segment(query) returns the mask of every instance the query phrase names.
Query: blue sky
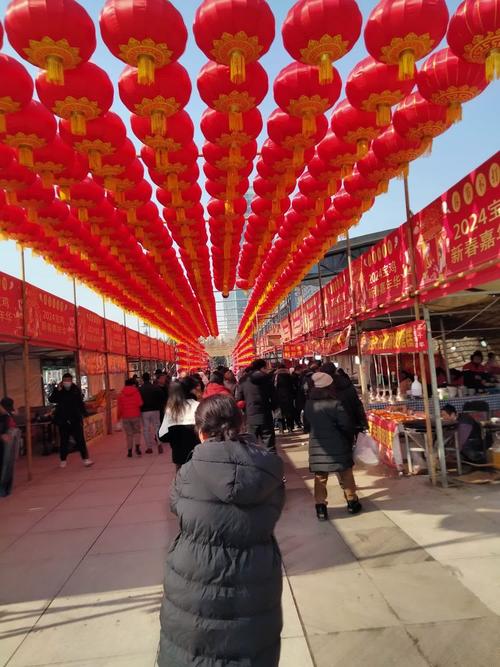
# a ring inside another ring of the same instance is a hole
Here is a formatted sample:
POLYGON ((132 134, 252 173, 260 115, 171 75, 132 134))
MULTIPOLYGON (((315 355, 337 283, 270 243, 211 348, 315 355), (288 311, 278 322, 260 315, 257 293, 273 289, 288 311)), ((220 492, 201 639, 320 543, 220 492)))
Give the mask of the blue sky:
MULTIPOLYGON (((430 157, 422 158, 411 164, 409 181, 412 211, 418 211, 486 159, 499 148, 498 110, 500 106, 500 86, 498 82, 489 86, 478 98, 464 105, 464 120, 436 140, 430 157)), ((377 198, 374 206, 351 233, 356 236, 397 226, 404 221, 403 184, 395 179, 390 185, 389 192, 377 198)), ((199 98, 195 82, 197 74, 207 59, 195 44, 191 27, 198 0, 174 0, 173 4, 181 11, 189 31, 188 46, 180 61, 188 70, 193 82, 193 93, 188 108, 197 129, 196 141, 201 148, 203 141, 198 121, 205 107, 199 98)), ((269 75, 270 91, 260 108, 265 120, 276 106, 272 94, 272 83, 277 73, 292 60, 282 45, 280 27, 289 8, 294 4, 293 0, 269 0, 276 19, 276 36, 272 49, 260 60, 269 75)), ((27 257, 27 280, 63 298, 72 299, 72 283, 28 252, 27 257)), ((106 70, 115 84, 124 66, 122 62, 114 58, 103 44, 97 29, 98 46, 92 59, 106 70)), ((19 276, 19 256, 13 242, 0 242, 0 270, 19 276)), ((367 55, 362 35, 352 51, 335 64, 344 81, 352 68, 367 55)), ((102 300, 83 286, 78 287, 78 301, 82 305, 102 314, 102 300)), ((82 3, 96 22, 103 2, 91 0, 82 3)), ((113 108, 128 123, 129 112, 121 103, 116 92, 113 108)), ((376 2, 365 0, 357 0, 365 20, 376 2)), ((122 322, 123 316, 120 310, 110 305, 106 311, 110 318, 122 322)), ((459 0, 447 1, 450 16, 459 4, 459 0)), ((8 1, 0 0, 0 16, 3 20, 8 1)), ((6 39, 3 51, 15 56, 6 39)), ((136 141, 131 131, 129 137, 136 141)))

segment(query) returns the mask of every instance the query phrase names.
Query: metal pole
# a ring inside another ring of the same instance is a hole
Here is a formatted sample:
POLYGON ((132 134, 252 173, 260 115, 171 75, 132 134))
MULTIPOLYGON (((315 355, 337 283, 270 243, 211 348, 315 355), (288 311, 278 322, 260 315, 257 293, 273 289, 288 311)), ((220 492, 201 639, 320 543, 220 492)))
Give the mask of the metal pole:
POLYGON ((112 435, 112 408, 111 395, 109 371, 109 359, 107 335, 106 318, 106 303, 104 295, 102 298, 103 306, 105 349, 105 389, 106 423, 106 430, 108 435, 112 435))
POLYGON ((323 336, 325 336, 326 324, 326 314, 324 298, 324 294, 322 278, 321 271, 321 262, 319 261, 317 265, 318 269, 318 282, 320 294, 321 309, 322 321, 323 336))
POLYGON ((78 322, 78 316, 77 293, 77 287, 76 280, 77 279, 73 278, 73 295, 74 303, 75 325, 76 352, 75 355, 75 372, 78 386, 81 384, 81 378, 80 357, 79 359, 80 351, 79 331, 78 322))
POLYGON ((32 439, 31 414, 29 392, 29 351, 28 328, 28 309, 27 300, 25 254, 25 249, 21 245, 21 262, 22 284, 22 298, 23 320, 23 369, 24 391, 26 429, 25 433, 26 439, 27 471, 27 477, 30 482, 32 479, 32 439))
POLYGON ((448 385, 451 381, 449 363, 448 357, 447 342, 446 335, 443 318, 440 318, 441 336, 443 347, 443 355, 445 366, 445 371, 448 385))
POLYGON ((441 481, 443 488, 448 486, 446 462, 445 456, 444 439, 440 409, 436 368, 433 350, 433 342, 430 315, 427 307, 423 306, 423 314, 427 327, 427 331, 429 350, 429 362, 434 412, 438 455, 440 466, 441 481))

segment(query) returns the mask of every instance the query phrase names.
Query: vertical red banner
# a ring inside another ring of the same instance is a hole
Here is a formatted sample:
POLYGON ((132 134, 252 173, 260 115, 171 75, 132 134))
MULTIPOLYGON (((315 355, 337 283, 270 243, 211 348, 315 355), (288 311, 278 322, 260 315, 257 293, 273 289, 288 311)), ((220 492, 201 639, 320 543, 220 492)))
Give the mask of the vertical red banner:
POLYGON ((23 337, 23 319, 22 296, 22 282, 18 279, 1 272, 0 273, 0 336, 4 337, 18 339, 23 337))

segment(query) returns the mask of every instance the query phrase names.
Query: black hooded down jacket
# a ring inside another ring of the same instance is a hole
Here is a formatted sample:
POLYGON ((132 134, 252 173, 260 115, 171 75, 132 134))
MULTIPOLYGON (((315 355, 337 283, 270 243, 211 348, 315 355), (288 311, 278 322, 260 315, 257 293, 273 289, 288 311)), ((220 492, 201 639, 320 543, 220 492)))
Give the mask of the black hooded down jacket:
POLYGON ((236 392, 236 401, 245 401, 245 412, 248 424, 257 425, 261 425, 268 424, 273 422, 272 411, 277 407, 276 396, 273 383, 273 378, 268 374, 261 371, 254 371, 241 380, 236 392))
POLYGON ((281 600, 282 586, 281 555, 273 533, 284 503, 283 464, 279 457, 251 443, 227 441, 223 442, 206 442, 195 448, 192 459, 182 467, 177 477, 172 496, 172 509, 179 517, 181 531, 174 541, 167 556, 164 597, 161 612, 161 636, 158 663, 159 667, 278 667, 282 621, 281 600))

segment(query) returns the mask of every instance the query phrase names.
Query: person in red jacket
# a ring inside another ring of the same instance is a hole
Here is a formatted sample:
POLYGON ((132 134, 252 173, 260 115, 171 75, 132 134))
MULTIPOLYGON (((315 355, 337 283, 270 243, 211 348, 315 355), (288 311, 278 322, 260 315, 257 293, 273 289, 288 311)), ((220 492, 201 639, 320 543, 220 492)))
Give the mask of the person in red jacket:
POLYGON ((122 425, 126 435, 126 442, 128 451, 127 456, 131 459, 134 446, 137 457, 142 455, 140 446, 141 434, 141 407, 143 404, 143 400, 133 378, 131 378, 126 380, 125 385, 118 397, 118 418, 121 419, 122 425))
POLYGON ((224 386, 224 376, 219 371, 214 371, 210 376, 209 382, 206 387, 202 398, 207 398, 211 396, 220 394, 228 396, 232 396, 231 392, 224 386))

